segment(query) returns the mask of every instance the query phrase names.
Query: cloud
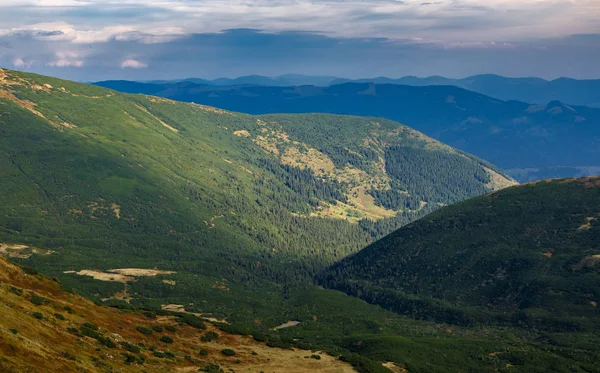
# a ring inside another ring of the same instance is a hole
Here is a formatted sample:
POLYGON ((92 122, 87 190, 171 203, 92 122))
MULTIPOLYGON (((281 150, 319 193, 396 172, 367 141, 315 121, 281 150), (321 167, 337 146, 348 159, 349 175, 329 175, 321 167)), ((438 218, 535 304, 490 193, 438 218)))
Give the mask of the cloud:
POLYGON ((133 59, 126 59, 120 64, 121 68, 132 68, 137 69, 146 68, 149 66, 148 65, 137 60, 133 59))
POLYGON ((80 68, 84 66, 84 61, 82 57, 79 53, 71 51, 61 51, 56 53, 56 58, 52 61, 48 63, 48 66, 64 68, 65 67, 71 67, 80 68))
POLYGON ((600 0, 431 0, 344 0, 0 0, 0 63, 15 66, 18 58, 25 64, 21 68, 81 80, 99 80, 103 78, 154 79, 182 78, 191 76, 214 77, 225 75, 303 73, 362 77, 372 75, 435 75, 462 76, 489 72, 507 75, 537 75, 549 78, 561 76, 600 78, 592 62, 600 57, 600 0))
POLYGON ((30 66, 31 68, 31 62, 25 62, 22 58, 18 57, 14 59, 13 60, 13 66, 17 68, 24 69, 28 69, 30 66))

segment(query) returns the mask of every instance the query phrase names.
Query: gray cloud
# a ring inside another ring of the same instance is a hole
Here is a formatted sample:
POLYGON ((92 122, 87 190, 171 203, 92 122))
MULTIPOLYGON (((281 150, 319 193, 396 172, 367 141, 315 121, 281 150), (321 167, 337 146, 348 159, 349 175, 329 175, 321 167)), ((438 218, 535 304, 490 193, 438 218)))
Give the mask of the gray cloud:
POLYGON ((460 76, 490 72, 514 76, 533 75, 551 78, 565 75, 582 78, 600 78, 598 70, 592 63, 600 58, 600 3, 596 0, 487 0, 484 5, 478 0, 401 1, 385 0, 247 0, 241 1, 207 0, 4 0, 0 2, 0 64, 82 80, 96 80, 106 78, 170 78, 196 76, 213 77, 224 75, 298 73, 341 75, 352 77, 379 75, 433 75, 460 76))

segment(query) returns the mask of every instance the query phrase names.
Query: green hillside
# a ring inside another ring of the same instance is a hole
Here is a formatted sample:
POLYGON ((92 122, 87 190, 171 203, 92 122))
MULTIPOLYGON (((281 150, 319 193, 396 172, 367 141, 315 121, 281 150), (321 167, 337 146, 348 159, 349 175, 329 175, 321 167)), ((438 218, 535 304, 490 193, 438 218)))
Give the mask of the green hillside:
POLYGON ((51 255, 33 255, 28 259, 38 267, 48 267, 54 273, 92 269, 102 270, 130 266, 199 273, 237 280, 254 277, 281 282, 309 278, 325 266, 365 246, 370 240, 445 204, 513 183, 490 165, 434 141, 398 123, 370 118, 318 115, 256 117, 146 96, 121 94, 98 87, 0 69, 1 168, 0 240, 12 244, 22 244, 52 251, 51 255), (405 161, 413 174, 429 167, 446 169, 445 188, 433 187, 433 180, 425 178, 418 185, 408 184, 385 168, 386 161, 396 151, 417 150, 419 157, 405 161), (401 195, 405 204, 390 204, 379 194, 401 195))
POLYGON ((600 177, 546 181, 510 188, 443 208, 393 233, 333 267, 327 280, 330 286, 378 304, 399 313, 421 318, 467 325, 487 324, 512 325, 535 330, 598 331, 600 292, 600 177))
MULTIPOLYGON (((47 330, 63 337, 69 322, 84 322, 79 312, 62 320, 51 314, 59 311, 60 299, 40 299, 34 282, 30 288, 12 278, 1 279, 0 290, 10 297, 2 300, 4 329, 0 328, 0 348, 11 356, 0 358, 0 366, 32 366, 27 356, 53 356, 68 365, 121 368, 126 361, 117 349, 101 344, 105 336, 115 332, 125 338, 156 340, 158 345, 147 344, 141 353, 151 359, 166 359, 123 367, 123 371, 151 371, 154 366, 190 367, 186 349, 194 361, 202 358, 191 341, 175 338, 171 348, 162 345, 157 331, 150 337, 122 324, 121 320, 143 320, 131 310, 144 310, 148 327, 168 312, 191 312, 214 321, 224 333, 251 334, 254 340, 274 347, 323 350, 354 365, 359 372, 380 372, 399 371, 420 372, 559 371, 592 372, 596 368, 598 337, 591 334, 554 332, 543 333, 512 327, 474 327, 413 320, 339 292, 311 285, 316 274, 382 235, 441 206, 514 183, 488 163, 434 141, 400 124, 379 119, 321 115, 252 116, 145 96, 126 95, 91 86, 0 69, 0 240, 0 254, 25 267, 24 282, 41 278, 38 270, 64 286, 103 304, 119 308, 106 313, 100 339, 74 335, 49 348, 35 349, 27 340, 48 341, 47 330), (84 352, 74 356, 75 346, 86 346, 84 352)), ((258 355, 217 356, 238 371, 253 359, 263 359, 261 350, 258 355)), ((195 318, 181 317, 183 323, 200 326, 195 318)), ((86 307, 77 299, 76 307, 86 307)))

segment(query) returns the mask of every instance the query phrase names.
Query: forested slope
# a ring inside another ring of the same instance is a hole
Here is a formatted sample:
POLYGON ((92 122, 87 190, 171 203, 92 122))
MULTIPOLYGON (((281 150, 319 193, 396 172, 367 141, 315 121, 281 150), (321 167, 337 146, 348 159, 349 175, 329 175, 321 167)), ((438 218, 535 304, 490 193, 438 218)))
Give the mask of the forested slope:
POLYGON ((73 286, 96 290, 99 285, 86 286, 81 276, 64 271, 105 270, 130 266, 162 269, 241 281, 253 278, 279 282, 308 280, 325 266, 365 246, 375 238, 442 205, 514 183, 488 163, 452 149, 398 123, 378 119, 323 115, 277 116, 255 117, 193 104, 182 103, 146 96, 121 94, 98 87, 0 69, 0 136, 1 165, 0 242, 38 248, 49 255, 22 254, 22 260, 71 280, 73 286), (428 175, 417 184, 406 183, 402 177, 433 167, 444 170, 444 188, 435 187, 436 176, 428 175), (400 176, 393 161, 398 151, 410 154, 400 176), (412 148, 417 156, 410 158, 412 148))
POLYGON ((327 281, 329 285, 401 313, 415 317, 462 324, 508 324, 542 330, 598 331, 600 288, 600 177, 591 178, 551 180, 510 188, 446 207, 400 229, 332 268, 327 281))

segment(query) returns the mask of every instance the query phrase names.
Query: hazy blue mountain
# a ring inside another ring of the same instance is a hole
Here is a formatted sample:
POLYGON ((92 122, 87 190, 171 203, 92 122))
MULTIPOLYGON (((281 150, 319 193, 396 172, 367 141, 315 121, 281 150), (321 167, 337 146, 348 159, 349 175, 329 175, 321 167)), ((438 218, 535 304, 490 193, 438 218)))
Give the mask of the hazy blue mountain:
POLYGON ((251 75, 234 78, 218 78, 213 80, 198 78, 192 78, 172 80, 157 80, 144 82, 152 84, 173 84, 186 82, 195 84, 224 87, 239 85, 283 86, 309 85, 324 86, 330 85, 334 81, 342 78, 331 76, 312 76, 297 74, 287 74, 275 77, 270 77, 258 75, 251 75))
POLYGON ((600 107, 600 79, 594 80, 579 80, 567 78, 561 78, 550 81, 535 77, 515 78, 510 78, 492 74, 483 74, 460 79, 454 79, 437 76, 424 77, 408 76, 397 78, 379 77, 359 79, 351 79, 326 76, 308 76, 296 74, 289 74, 276 77, 267 77, 258 75, 244 76, 235 79, 225 78, 210 80, 195 78, 167 81, 152 81, 147 83, 158 84, 170 84, 186 82, 203 85, 216 86, 252 85, 273 86, 296 86, 303 85, 326 86, 351 83, 397 84, 414 86, 447 85, 459 87, 503 100, 514 100, 532 103, 547 103, 551 101, 559 101, 573 105, 600 107))
POLYGON ((98 85, 131 93, 141 93, 152 94, 177 100, 199 103, 231 110, 255 114, 274 113, 297 113, 318 112, 383 117, 404 123, 439 140, 478 156, 506 169, 518 169, 515 175, 522 176, 520 180, 527 180, 550 176, 581 176, 589 174, 591 166, 600 166, 600 109, 581 106, 568 106, 556 100, 542 106, 516 101, 504 101, 452 86, 426 86, 420 87, 391 84, 348 83, 326 87, 305 86, 296 87, 237 86, 220 88, 184 83, 161 85, 144 85, 116 82, 103 82, 98 85), (525 172, 521 169, 536 169, 555 170, 549 173, 545 171, 525 172), (589 167, 582 170, 572 167, 589 167))

